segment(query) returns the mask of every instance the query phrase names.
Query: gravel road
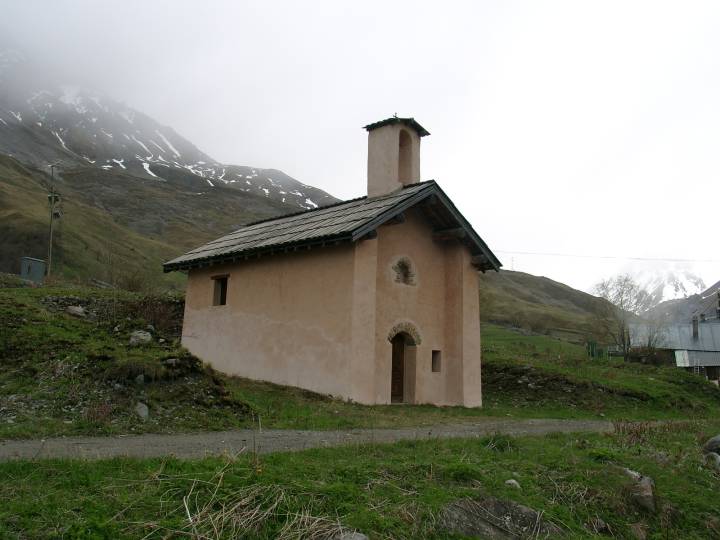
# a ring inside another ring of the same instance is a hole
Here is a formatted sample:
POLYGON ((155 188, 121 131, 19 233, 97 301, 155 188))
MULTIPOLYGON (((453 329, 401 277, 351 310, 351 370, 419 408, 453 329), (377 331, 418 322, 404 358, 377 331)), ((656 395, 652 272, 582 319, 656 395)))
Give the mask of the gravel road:
POLYGON ((411 428, 383 429, 363 429, 327 431, 271 430, 243 430, 179 434, 151 434, 103 437, 68 437, 28 440, 0 440, 0 460, 60 458, 98 459, 122 456, 142 458, 166 456, 175 456, 179 458, 201 458, 206 456, 237 453, 255 450, 259 453, 290 451, 364 443, 382 443, 406 440, 416 440, 440 438, 471 438, 496 433, 512 435, 542 435, 555 432, 607 432, 612 430, 612 423, 605 421, 562 420, 544 419, 520 420, 483 419, 472 423, 411 428))

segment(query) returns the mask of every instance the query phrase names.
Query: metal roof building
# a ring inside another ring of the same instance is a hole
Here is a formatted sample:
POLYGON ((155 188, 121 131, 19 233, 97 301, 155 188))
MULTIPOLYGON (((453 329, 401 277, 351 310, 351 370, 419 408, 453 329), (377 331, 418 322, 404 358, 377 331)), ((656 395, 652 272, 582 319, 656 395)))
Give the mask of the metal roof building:
POLYGON ((631 336, 631 343, 633 347, 644 347, 648 342, 648 336, 650 332, 658 333, 656 348, 674 351, 677 367, 693 367, 720 366, 720 322, 701 322, 703 323, 675 324, 657 330, 650 326, 641 324, 630 324, 631 336), (696 326, 697 332, 693 331, 696 326))

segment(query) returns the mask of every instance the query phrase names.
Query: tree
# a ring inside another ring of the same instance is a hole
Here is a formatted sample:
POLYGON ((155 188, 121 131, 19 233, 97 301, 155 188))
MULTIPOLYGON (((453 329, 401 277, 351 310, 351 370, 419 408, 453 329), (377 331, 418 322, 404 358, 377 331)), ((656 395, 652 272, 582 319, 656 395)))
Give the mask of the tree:
MULTIPOLYGON (((624 359, 628 360, 631 344, 631 337, 630 322, 636 319, 657 304, 657 300, 628 274, 621 274, 598 283, 594 288, 595 293, 606 300, 611 304, 605 317, 607 334, 611 337, 622 352, 624 359)), ((657 340, 659 332, 653 332, 650 339, 657 340)), ((652 346, 656 345, 654 340, 652 346)))

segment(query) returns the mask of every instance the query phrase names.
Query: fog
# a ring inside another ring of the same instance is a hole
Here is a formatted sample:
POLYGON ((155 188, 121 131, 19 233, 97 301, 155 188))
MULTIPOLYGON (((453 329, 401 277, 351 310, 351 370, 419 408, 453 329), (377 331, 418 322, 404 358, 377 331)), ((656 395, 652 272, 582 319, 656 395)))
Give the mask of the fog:
POLYGON ((365 193, 366 135, 361 126, 395 114, 414 117, 433 134, 423 140, 422 178, 436 178, 508 268, 544 275, 586 290, 603 277, 629 269, 690 268, 711 284, 720 279, 720 257, 715 251, 720 131, 720 4, 713 2, 609 2, 545 1, 391 2, 91 1, 0 1, 0 46, 16 46, 64 82, 95 88, 167 124, 211 156, 223 162, 281 169, 294 177, 345 199, 365 193))

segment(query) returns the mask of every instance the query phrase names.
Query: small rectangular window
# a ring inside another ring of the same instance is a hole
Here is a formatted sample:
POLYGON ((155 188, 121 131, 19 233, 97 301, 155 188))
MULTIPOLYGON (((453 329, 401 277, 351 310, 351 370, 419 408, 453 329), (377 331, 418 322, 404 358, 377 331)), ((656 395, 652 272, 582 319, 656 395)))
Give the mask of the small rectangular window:
POLYGON ((218 276, 212 278, 214 282, 213 305, 216 306, 226 305, 227 296, 227 292, 228 276, 218 276))
POLYGON ((441 351, 437 350, 433 350, 432 353, 432 372, 439 373, 441 370, 441 351))

